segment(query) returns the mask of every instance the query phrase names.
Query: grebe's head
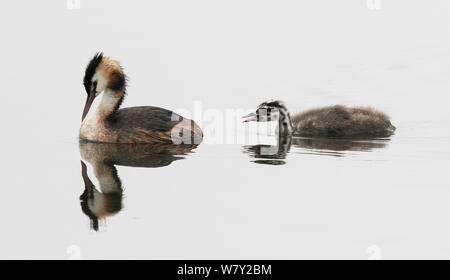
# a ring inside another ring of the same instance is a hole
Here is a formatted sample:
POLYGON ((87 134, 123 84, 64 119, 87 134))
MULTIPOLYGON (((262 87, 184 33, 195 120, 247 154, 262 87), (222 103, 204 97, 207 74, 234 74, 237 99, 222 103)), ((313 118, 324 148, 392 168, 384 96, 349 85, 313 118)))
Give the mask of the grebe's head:
POLYGON ((285 116, 288 115, 288 111, 283 101, 279 100, 270 100, 260 104, 257 108, 256 111, 249 114, 243 117, 245 122, 249 122, 254 121, 261 122, 276 121, 285 116))
POLYGON ((117 94, 125 94, 126 78, 122 68, 118 62, 107 57, 103 57, 103 53, 96 53, 94 56, 86 67, 83 83, 87 94, 87 100, 83 111, 82 120, 86 117, 95 98, 107 89, 109 89, 117 94))

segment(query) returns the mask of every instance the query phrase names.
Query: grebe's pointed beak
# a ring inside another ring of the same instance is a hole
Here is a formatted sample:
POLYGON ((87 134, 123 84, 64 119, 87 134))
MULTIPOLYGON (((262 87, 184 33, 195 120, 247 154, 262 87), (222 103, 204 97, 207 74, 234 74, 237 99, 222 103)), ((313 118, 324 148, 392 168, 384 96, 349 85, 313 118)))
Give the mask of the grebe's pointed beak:
POLYGON ((83 122, 84 120, 87 115, 94 100, 96 96, 94 92, 93 94, 92 91, 88 96, 86 102, 83 112, 82 119, 83 122))
POLYGON ((244 119, 243 122, 248 122, 255 121, 259 120, 257 118, 257 114, 253 112, 249 114, 242 117, 244 119))
POLYGON ((95 186, 90 179, 87 172, 87 167, 85 163, 81 160, 80 160, 82 168, 82 176, 85 186, 86 189, 92 191, 90 190, 95 189, 95 186))
POLYGON ((89 178, 87 174, 87 167, 85 163, 81 160, 80 160, 82 168, 82 176, 85 183, 87 186, 87 184, 89 180, 89 178))

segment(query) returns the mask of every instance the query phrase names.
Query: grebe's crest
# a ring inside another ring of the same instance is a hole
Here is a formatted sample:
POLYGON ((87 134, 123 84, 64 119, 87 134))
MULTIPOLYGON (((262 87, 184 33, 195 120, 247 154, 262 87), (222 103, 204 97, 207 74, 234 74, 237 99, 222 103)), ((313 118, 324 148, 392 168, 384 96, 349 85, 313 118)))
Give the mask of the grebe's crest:
POLYGON ((260 104, 258 107, 258 109, 263 108, 280 108, 286 110, 287 110, 287 108, 284 102, 280 100, 276 100, 270 99, 272 100, 269 100, 260 104))
POLYGON ((94 56, 89 63, 86 68, 84 79, 84 86, 86 91, 89 96, 91 89, 91 87, 92 79, 95 73, 98 66, 101 62, 103 58, 103 52, 99 52, 94 55, 94 56))
POLYGON ((284 102, 280 100, 274 100, 272 99, 262 103, 257 107, 256 111, 247 115, 243 117, 245 119, 244 122, 250 122, 252 121, 263 122, 280 120, 283 122, 288 120, 289 114, 286 106, 284 102))
POLYGON ((274 99, 261 103, 257 108, 256 113, 259 116, 258 121, 270 121, 275 120, 279 117, 283 117, 288 114, 288 111, 286 106, 284 102, 280 100, 272 100, 274 99))

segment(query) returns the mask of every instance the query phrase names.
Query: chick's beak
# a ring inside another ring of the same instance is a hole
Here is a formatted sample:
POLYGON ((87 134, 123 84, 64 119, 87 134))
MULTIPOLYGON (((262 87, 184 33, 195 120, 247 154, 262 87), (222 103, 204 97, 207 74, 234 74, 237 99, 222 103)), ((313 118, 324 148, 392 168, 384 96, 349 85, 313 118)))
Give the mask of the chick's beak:
POLYGON ((257 114, 255 112, 251 112, 253 113, 250 113, 242 117, 244 119, 243 122, 246 122, 257 121, 257 114))
POLYGON ((93 92, 89 93, 91 94, 88 94, 85 106, 83 112, 82 116, 82 120, 83 122, 85 118, 88 113, 93 102, 96 96, 97 95, 93 92))

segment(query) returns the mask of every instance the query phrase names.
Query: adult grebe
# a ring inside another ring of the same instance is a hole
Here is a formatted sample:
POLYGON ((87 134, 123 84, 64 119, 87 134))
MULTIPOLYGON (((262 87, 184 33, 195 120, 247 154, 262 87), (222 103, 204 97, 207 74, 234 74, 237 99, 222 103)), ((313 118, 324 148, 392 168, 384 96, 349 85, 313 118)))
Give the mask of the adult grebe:
POLYGON ((202 131, 194 121, 184 118, 173 112, 165 109, 151 106, 126 108, 118 110, 126 94, 126 77, 122 68, 117 61, 113 60, 108 57, 104 57, 102 53, 97 53, 89 63, 86 69, 84 79, 84 86, 87 93, 87 98, 82 117, 82 124, 79 133, 79 139, 96 142, 121 143, 153 143, 198 144, 202 141, 203 136, 202 131), (102 93, 103 91, 103 97, 94 115, 88 118, 86 116, 95 98, 102 93))
POLYGON ((330 106, 306 111, 295 115, 291 118, 284 102, 278 100, 261 103, 258 107, 255 113, 251 113, 246 116, 244 122, 255 121, 261 122, 274 120, 278 120, 279 124, 277 128, 280 136, 286 136, 323 137, 387 137, 392 135, 396 128, 391 124, 390 119, 386 114, 372 108, 364 107, 348 107, 341 105, 330 106))

